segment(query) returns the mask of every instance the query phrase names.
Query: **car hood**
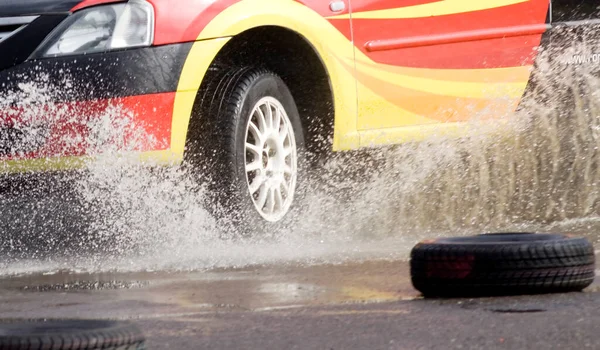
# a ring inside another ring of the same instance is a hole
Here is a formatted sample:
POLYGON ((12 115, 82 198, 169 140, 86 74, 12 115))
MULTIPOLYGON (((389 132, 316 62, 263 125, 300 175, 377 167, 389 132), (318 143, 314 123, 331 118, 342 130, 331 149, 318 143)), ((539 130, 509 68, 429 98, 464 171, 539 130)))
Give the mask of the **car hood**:
POLYGON ((30 15, 35 15, 62 12, 67 12, 83 0, 0 0, 0 17, 6 17, 30 15))

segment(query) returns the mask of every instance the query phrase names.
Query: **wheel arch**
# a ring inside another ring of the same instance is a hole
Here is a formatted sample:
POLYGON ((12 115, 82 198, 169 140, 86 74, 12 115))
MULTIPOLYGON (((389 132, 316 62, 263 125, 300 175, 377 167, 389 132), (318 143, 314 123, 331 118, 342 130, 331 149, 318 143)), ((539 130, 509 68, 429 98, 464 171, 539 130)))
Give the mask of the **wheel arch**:
POLYGON ((286 31, 303 40, 311 49, 326 73, 333 107, 333 149, 337 150, 354 148, 359 144, 356 129, 356 91, 353 70, 353 47, 350 41, 323 17, 304 5, 294 1, 283 1, 273 2, 262 0, 246 0, 234 4, 215 17, 200 33, 188 56, 181 76, 175 103, 173 119, 171 150, 182 159, 189 125, 196 97, 210 70, 229 44, 250 33, 272 29, 286 31))
POLYGON ((206 104, 204 100, 213 99, 210 89, 214 82, 219 80, 225 75, 242 67, 262 68, 274 73, 282 79, 290 90, 300 115, 309 151, 320 154, 332 148, 334 114, 335 108, 334 91, 327 68, 321 57, 310 42, 302 35, 287 28, 276 26, 262 26, 252 28, 237 35, 229 40, 223 47, 212 62, 200 85, 192 113, 189 130, 201 124, 203 119, 210 116, 203 108, 206 104))

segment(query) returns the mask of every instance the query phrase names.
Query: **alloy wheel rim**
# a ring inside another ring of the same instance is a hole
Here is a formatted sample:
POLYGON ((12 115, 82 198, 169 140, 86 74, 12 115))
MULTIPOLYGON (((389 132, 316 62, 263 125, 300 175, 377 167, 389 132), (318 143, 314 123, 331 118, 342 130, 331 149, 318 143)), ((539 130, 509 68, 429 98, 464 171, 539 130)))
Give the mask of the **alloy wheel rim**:
POLYGON ((248 190, 254 205, 259 214, 266 220, 272 222, 278 221, 286 215, 293 201, 297 176, 297 153, 294 130, 289 118, 282 104, 275 98, 267 96, 257 102, 251 112, 246 128, 244 151, 246 181, 248 190))

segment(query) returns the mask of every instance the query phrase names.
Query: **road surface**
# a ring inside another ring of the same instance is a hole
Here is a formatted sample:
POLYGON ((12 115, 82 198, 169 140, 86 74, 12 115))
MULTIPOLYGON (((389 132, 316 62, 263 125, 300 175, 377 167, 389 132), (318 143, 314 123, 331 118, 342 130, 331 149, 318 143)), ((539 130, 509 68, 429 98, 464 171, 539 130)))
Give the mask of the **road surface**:
POLYGON ((256 266, 239 269, 222 269, 200 272, 77 273, 64 271, 48 274, 31 274, 1 278, 0 283, 0 318, 104 318, 133 320, 146 334, 148 349, 497 349, 592 349, 600 347, 600 286, 597 281, 583 293, 468 299, 421 299, 410 283, 407 261, 367 261, 367 262, 309 266, 256 266))

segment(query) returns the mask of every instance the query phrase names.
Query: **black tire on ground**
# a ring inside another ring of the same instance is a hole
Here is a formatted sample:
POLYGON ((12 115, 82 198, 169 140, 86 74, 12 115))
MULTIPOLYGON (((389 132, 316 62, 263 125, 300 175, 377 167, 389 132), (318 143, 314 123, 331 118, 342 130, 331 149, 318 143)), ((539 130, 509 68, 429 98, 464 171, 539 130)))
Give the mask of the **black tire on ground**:
POLYGON ((196 112, 191 121, 186 148, 186 161, 199 176, 208 184, 207 207, 223 226, 233 228, 235 232, 243 235, 266 234, 276 233, 282 226, 290 226, 302 195, 302 182, 305 163, 304 131, 294 99, 290 91, 282 79, 274 73, 266 69, 249 67, 244 68, 218 67, 207 80, 203 93, 196 101, 196 112), (277 222, 266 221, 258 212, 251 198, 246 180, 245 161, 246 128, 253 108, 264 97, 272 97, 282 105, 290 121, 293 130, 298 158, 296 188, 292 206, 284 218, 277 222))
POLYGON ((587 239, 560 234, 499 233, 465 237, 443 238, 419 243, 412 249, 410 265, 413 286, 427 297, 505 295, 581 291, 593 282, 595 275, 595 259, 593 246, 587 239))
POLYGON ((145 349, 145 339, 140 330, 131 323, 102 320, 40 320, 36 321, 18 320, 0 320, 0 350, 26 350, 39 349, 56 350, 69 349, 73 350, 94 349, 105 349, 134 350, 145 349))

